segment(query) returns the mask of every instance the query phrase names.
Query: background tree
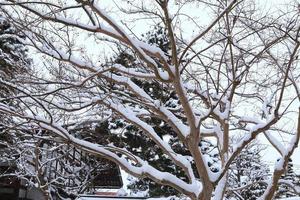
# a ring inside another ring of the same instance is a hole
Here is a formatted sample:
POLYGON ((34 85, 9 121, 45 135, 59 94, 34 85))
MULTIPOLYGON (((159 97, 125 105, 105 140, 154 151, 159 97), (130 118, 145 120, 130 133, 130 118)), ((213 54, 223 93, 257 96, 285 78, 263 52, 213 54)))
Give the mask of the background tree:
MULTIPOLYGON (((159 169, 175 174, 185 180, 188 178, 184 175, 184 172, 168 159, 160 149, 156 148, 155 143, 144 137, 142 132, 137 129, 133 126, 120 119, 109 118, 108 120, 100 124, 96 129, 97 132, 102 133, 102 137, 106 138, 107 143, 112 143, 116 146, 127 149, 129 151, 141 157, 141 158, 149 160, 149 163, 159 169), (105 136, 103 133, 109 134, 105 136)), ((149 94, 154 99, 159 100, 168 106, 175 108, 179 101, 174 90, 167 84, 161 84, 156 81, 147 81, 133 78, 133 82, 149 94)), ((147 122, 154 128, 160 137, 167 142, 178 152, 186 156, 190 156, 188 151, 178 138, 170 126, 160 119, 152 116, 147 122)), ((135 193, 146 191, 150 197, 155 197, 176 195, 180 195, 180 193, 171 187, 158 185, 150 179, 144 178, 146 179, 138 179, 133 182, 127 187, 135 193)), ((156 25, 152 30, 143 35, 145 42, 151 45, 159 47, 169 59, 171 59, 170 52, 171 48, 169 39, 165 28, 160 25, 156 25)), ((215 146, 209 141, 203 139, 199 144, 203 154, 210 158, 207 161, 210 168, 215 173, 219 171, 217 164, 219 159, 215 146)), ((137 61, 134 55, 120 47, 120 49, 112 63, 119 64, 127 68, 136 68, 139 66, 136 66, 137 61)))
MULTIPOLYGON (((29 69, 30 61, 27 55, 27 50, 23 42, 24 36, 21 35, 9 21, 3 17, 0 12, 0 73, 0 80, 12 82, 16 80, 15 77, 19 76, 23 72, 29 69)), ((1 114, 0 117, 0 133, 1 149, 8 147, 17 143, 20 138, 17 135, 17 131, 13 130, 12 117, 13 116, 1 114)), ((16 101, 10 98, 10 97, 18 92, 16 90, 4 84, 0 84, 0 103, 6 104, 17 107, 16 101)), ((15 152, 12 148, 6 152, 2 152, 1 161, 3 162, 8 159, 11 159, 15 156, 13 152, 15 152), (10 155, 7 154, 9 151, 10 155), (8 157, 13 156, 10 158, 8 157)))
MULTIPOLYGON (((13 81, 12 79, 28 69, 30 62, 29 58, 27 56, 26 49, 22 42, 24 38, 14 27, 10 24, 8 20, 3 17, 0 12, 0 38, 1 36, 0 45, 0 79, 7 81, 13 81)), ((5 103, 13 104, 13 101, 5 98, 11 96, 8 94, 14 94, 16 91, 10 88, 3 84, 1 84, 0 89, 1 93, 0 94, 0 102, 5 103)), ((4 115, 1 115, 0 128, 3 132, 3 127, 5 127, 8 121, 7 121, 10 116, 6 119, 4 115)), ((3 133, 2 131, 2 135, 6 135, 3 133)))
POLYGON ((239 199, 245 199, 254 200, 258 198, 263 194, 267 187, 266 182, 268 178, 269 174, 269 166, 263 162, 261 154, 264 149, 263 145, 258 143, 257 141, 254 141, 248 145, 236 158, 232 163, 231 167, 230 165, 229 181, 228 183, 230 188, 228 192, 227 191, 227 196, 239 199))
POLYGON ((298 191, 297 189, 300 185, 300 181, 299 177, 294 171, 293 167, 293 163, 292 159, 289 159, 286 171, 285 172, 281 177, 281 181, 280 179, 281 184, 279 185, 278 190, 276 194, 276 198, 281 199, 279 198, 284 198, 298 196, 297 191, 298 191), (292 187, 290 187, 294 185, 295 188, 292 187), (296 192, 295 190, 296 189, 296 192))
MULTIPOLYGON (((75 153, 72 147, 62 144, 57 138, 49 137, 44 131, 37 129, 32 129, 28 126, 24 126, 9 115, 1 113, 0 118, 0 151, 1 155, 0 160, 1 166, 6 165, 8 168, 1 172, 0 177, 6 185, 8 179, 17 179, 21 180, 29 187, 37 187, 45 193, 46 198, 51 198, 54 196, 58 196, 62 198, 73 197, 80 192, 83 192, 89 188, 91 180, 93 179, 95 168, 99 168, 103 170, 111 167, 109 163, 98 159, 88 156, 86 160, 78 162, 74 157, 75 153)), ((17 98, 25 94, 17 90, 23 82, 31 82, 23 77, 35 76, 32 70, 31 72, 32 61, 29 57, 28 49, 24 43, 26 38, 24 34, 10 23, 9 20, 1 15, 0 18, 0 80, 2 81, 0 87, 0 103, 16 108, 20 107, 17 98)), ((34 86, 40 90, 44 90, 44 86, 34 86)), ((85 159, 84 153, 80 154, 85 159)), ((76 156, 78 156, 80 152, 76 152, 76 156)))
MULTIPOLYGON (((23 43, 24 39, 24 35, 11 24, 9 20, 5 18, 2 12, 0 12, 0 82, 1 80, 0 89, 0 104, 7 105, 16 108, 18 107, 18 103, 12 97, 18 94, 17 88, 8 87, 10 83, 18 84, 18 78, 21 78, 22 74, 23 73, 29 70, 31 61, 27 55, 27 49, 23 43), (8 84, 2 84, 2 82, 8 83, 8 84)), ((0 116, 0 161, 1 165, 0 174, 0 184, 1 186, 19 181, 20 176, 14 176, 17 166, 15 161, 19 158, 22 147, 22 143, 25 138, 20 132, 20 128, 15 124, 12 116, 1 113, 0 116)))

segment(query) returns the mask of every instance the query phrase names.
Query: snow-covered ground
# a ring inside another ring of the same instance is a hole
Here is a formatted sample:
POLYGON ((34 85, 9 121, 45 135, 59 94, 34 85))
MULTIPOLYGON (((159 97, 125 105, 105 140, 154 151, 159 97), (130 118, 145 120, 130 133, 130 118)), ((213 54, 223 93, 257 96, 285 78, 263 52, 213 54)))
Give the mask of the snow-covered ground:
POLYGON ((281 200, 300 200, 300 197, 292 197, 283 199, 281 200))
MULTIPOLYGON (((107 200, 111 199, 112 200, 141 200, 145 198, 133 198, 127 197, 129 198, 123 197, 95 197, 89 196, 91 197, 81 197, 76 200, 105 200, 103 199, 107 200)), ((184 200, 186 199, 182 199, 173 197, 163 197, 159 198, 149 198, 145 200, 184 200)), ((300 200, 300 197, 292 197, 288 198, 280 199, 281 200, 300 200)))

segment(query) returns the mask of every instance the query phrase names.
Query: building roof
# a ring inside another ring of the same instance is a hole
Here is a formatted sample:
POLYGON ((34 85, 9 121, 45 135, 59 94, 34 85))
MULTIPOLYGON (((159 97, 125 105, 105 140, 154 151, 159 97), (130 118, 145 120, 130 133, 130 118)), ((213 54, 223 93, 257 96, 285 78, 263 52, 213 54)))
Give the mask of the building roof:
POLYGON ((77 200, 105 200, 103 199, 107 200, 111 200, 109 199, 114 200, 144 200, 147 198, 143 197, 119 197, 105 196, 89 195, 84 195, 80 196, 77 200))
POLYGON ((92 182, 95 188, 121 188, 123 185, 123 183, 119 167, 116 164, 104 159, 103 160, 102 162, 108 162, 110 167, 105 169, 99 169, 99 172, 97 169, 92 173, 96 175, 95 176, 92 182))

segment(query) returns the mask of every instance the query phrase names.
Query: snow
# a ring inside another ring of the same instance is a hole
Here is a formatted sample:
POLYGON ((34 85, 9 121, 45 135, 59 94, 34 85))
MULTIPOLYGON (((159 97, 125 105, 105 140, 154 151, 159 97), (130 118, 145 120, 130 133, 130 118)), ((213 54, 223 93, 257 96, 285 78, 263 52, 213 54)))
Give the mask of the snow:
POLYGON ((190 128, 187 125, 183 124, 181 120, 179 119, 171 112, 166 108, 162 106, 159 106, 160 111, 162 111, 167 117, 176 127, 177 128, 179 129, 181 134, 185 137, 187 137, 188 136, 190 132, 190 128))
POLYGON ((142 89, 134 83, 128 78, 109 73, 104 73, 104 75, 108 78, 110 78, 117 82, 123 83, 128 85, 134 92, 140 96, 141 96, 146 99, 161 111, 178 129, 183 136, 185 137, 189 134, 190 130, 188 126, 182 123, 182 121, 176 117, 176 116, 160 103, 161 102, 157 100, 155 101, 142 89))
POLYGON ((117 197, 101 196, 103 197, 99 196, 98 197, 92 196, 83 196, 76 199, 77 200, 107 200, 111 199, 116 200, 134 200, 134 199, 139 200, 146 199, 144 198, 134 198, 130 197, 132 198, 122 197, 117 197))
POLYGON ((217 185, 215 190, 213 200, 222 200, 222 196, 224 189, 226 186, 226 176, 224 175, 217 185))
POLYGON ((118 112, 128 120, 136 124, 142 129, 144 130, 146 134, 155 141, 157 145, 158 145, 166 152, 168 152, 168 154, 171 158, 172 159, 179 163, 188 168, 190 175, 193 178, 192 182, 198 182, 194 180, 195 179, 193 175, 192 168, 190 163, 186 158, 186 157, 174 152, 170 145, 158 136, 158 135, 152 127, 143 121, 138 118, 129 108, 122 104, 116 104, 111 101, 107 100, 106 99, 106 104, 111 108, 118 112))
MULTIPOLYGON (((165 180, 179 185, 185 189, 199 194, 202 188, 201 183, 192 176, 191 184, 187 184, 176 177, 164 172, 156 170, 145 161, 137 158, 141 166, 138 167, 133 165, 125 159, 119 157, 114 153, 100 146, 85 141, 81 141, 71 135, 58 122, 57 124, 45 119, 41 116, 25 116, 31 118, 43 128, 47 129, 64 138, 82 146, 88 150, 94 151, 113 159, 129 171, 137 174, 158 176, 159 180, 165 180)), ((162 69, 157 66, 157 61, 153 59, 152 55, 157 54, 167 61, 165 54, 158 48, 132 38, 112 19, 102 10, 95 4, 94 6, 103 16, 103 18, 114 26, 110 27, 106 27, 102 24, 98 27, 85 24, 58 16, 54 17, 61 22, 68 23, 79 28, 89 30, 93 32, 101 32, 105 34, 111 34, 115 37, 123 37, 128 40, 137 51, 141 54, 145 61, 151 63, 161 79, 168 80, 169 76, 168 70, 175 73, 175 66, 168 66, 170 69, 162 69)), ((111 66, 120 72, 125 76, 121 76, 107 72, 100 75, 114 81, 127 87, 141 99, 148 104, 144 106, 153 106, 164 115, 169 123, 179 130, 179 134, 185 138, 189 137, 190 128, 171 112, 171 109, 164 106, 162 102, 153 100, 144 90, 136 85, 127 75, 148 78, 156 78, 152 68, 149 73, 138 71, 138 69, 126 68, 121 65, 111 66)), ((168 152, 170 157, 188 168, 190 174, 193 174, 189 159, 184 156, 174 152, 166 140, 160 138, 152 126, 146 123, 140 115, 151 113, 146 108, 132 107, 120 104, 117 98, 110 101, 100 98, 96 98, 82 105, 85 106, 98 101, 102 101, 110 108, 111 108, 139 127, 162 148, 168 152)), ((264 101, 261 110, 265 113, 266 120, 260 120, 256 117, 242 117, 239 121, 246 121, 248 133, 245 136, 237 145, 233 147, 233 153, 249 141, 255 136, 255 132, 264 127, 271 122, 270 105, 272 97, 267 97, 264 101)), ((95 74, 102 70, 81 58, 77 58, 67 54, 62 51, 54 51, 50 47, 45 44, 41 44, 40 50, 59 59, 68 60, 72 63, 80 67, 86 67, 91 71, 95 71, 95 74)), ((223 96, 219 94, 208 94, 208 92, 198 92, 207 98, 211 95, 213 104, 221 103, 225 105, 225 109, 222 113, 218 105, 213 111, 220 119, 224 120, 228 119, 231 110, 231 105, 227 98, 228 90, 227 94, 223 96)), ((282 156, 286 156, 289 152, 293 151, 293 147, 297 140, 294 136, 287 148, 270 132, 265 132, 266 137, 281 154, 282 156)), ((203 135, 215 134, 219 140, 220 148, 223 149, 223 134, 222 129, 219 124, 214 124, 200 130, 203 135)), ((215 199, 221 199, 219 195, 225 186, 225 182, 222 178, 218 185, 216 191, 215 199)), ((183 84, 181 80, 183 90, 187 100, 188 98, 185 90, 195 87, 188 84, 183 84)), ((283 159, 280 159, 274 168, 279 171, 283 166, 283 159)), ((212 181, 217 180, 220 174, 218 173, 210 173, 209 176, 212 181)), ((0 104, 0 110, 7 112, 12 112, 8 106, 0 104)), ((200 109, 196 112, 191 108, 192 112, 201 114, 204 109, 200 109)), ((196 120, 196 124, 200 121, 200 117, 194 116, 196 120)), ((208 166, 205 166, 208 172, 210 172, 208 166)), ((208 157, 204 156, 204 160, 208 160, 208 157)), ((230 72, 228 77, 232 79, 230 72)), ((85 78, 80 84, 86 80, 85 78)))
POLYGON ((264 133, 265 136, 270 142, 274 147, 275 145, 275 147, 279 152, 282 156, 283 155, 285 150, 285 147, 277 140, 278 139, 274 137, 269 131, 265 131, 265 135, 264 133))
MULTIPOLYGON (((168 59, 164 52, 159 48, 153 45, 148 44, 142 41, 134 39, 136 44, 143 49, 149 51, 149 52, 153 52, 153 54, 157 54, 158 53, 166 62, 168 59)), ((170 66, 171 71, 173 68, 173 71, 175 67, 170 66)))
MULTIPOLYGON (((105 147, 100 147, 99 145, 95 144, 76 138, 68 133, 69 132, 59 125, 54 123, 50 124, 46 121, 38 117, 34 117, 35 120, 38 120, 39 125, 44 128, 50 130, 60 136, 80 146, 84 149, 102 154, 117 161, 124 167, 135 174, 148 174, 156 177, 160 180, 165 180, 176 185, 179 185, 187 191, 194 193, 198 195, 202 189, 201 183, 199 181, 193 180, 192 184, 186 183, 180 179, 169 173, 159 171, 151 166, 146 162, 142 160, 137 157, 135 157, 141 165, 141 167, 137 167, 132 165, 124 158, 118 156, 110 151, 106 150, 105 147)), ((146 130, 161 146, 169 152, 171 157, 179 162, 183 162, 183 164, 189 166, 189 161, 185 157, 175 153, 168 144, 161 139, 155 132, 153 128, 137 118, 133 113, 126 109, 126 107, 109 102, 110 106, 115 109, 130 120, 131 120, 138 124, 146 130)))
MULTIPOLYGON (((144 199, 151 200, 188 200, 187 198, 183 198, 173 197, 168 197, 152 198, 141 198, 135 197, 137 198, 129 197, 128 198, 124 197, 120 198, 116 197, 110 198, 104 197, 100 197, 94 198, 91 196, 89 197, 81 197, 76 200, 98 200, 102 199, 109 200, 107 199, 122 200, 133 200, 135 199, 140 200, 144 199)), ((287 198, 283 198, 277 200, 300 200, 300 197, 289 197, 287 198)), ((219 197, 217 194, 214 198, 214 200, 219 199, 219 197)))
MULTIPOLYGON (((200 182, 193 179, 191 185, 185 182, 175 176, 171 174, 166 172, 162 172, 156 169, 151 166, 146 162, 139 158, 135 156, 135 158, 141 166, 139 167, 135 166, 128 162, 125 158, 121 157, 114 153, 108 150, 104 147, 98 145, 81 139, 76 138, 67 132, 68 131, 58 124, 46 120, 39 116, 27 116, 23 118, 31 119, 41 126, 41 127, 51 131, 57 135, 65 139, 65 140, 73 142, 73 144, 78 145, 89 152, 94 152, 105 156, 118 162, 122 167, 131 172, 135 174, 142 175, 146 174, 157 178, 162 181, 164 180, 173 184, 178 185, 191 193, 195 193, 197 195, 201 192, 202 186, 200 182)), ((183 164, 189 166, 189 162, 186 158, 175 153, 168 144, 159 137, 155 132, 153 128, 137 118, 134 114, 128 110, 123 106, 117 105, 109 101, 110 106, 115 109, 116 109, 129 119, 134 121, 144 128, 148 133, 152 135, 159 144, 169 152, 171 157, 179 162, 183 162, 183 164)), ((0 104, 0 109, 10 112, 9 108, 5 107, 0 104)), ((125 151, 124 149, 121 151, 125 151)))
MULTIPOLYGON (((219 116, 221 120, 222 119, 223 120, 228 119, 230 111, 230 103, 226 98, 225 102, 223 98, 222 101, 223 99, 222 103, 225 103, 225 108, 223 112, 221 112, 218 106, 216 106, 214 110, 213 110, 215 114, 219 116)), ((218 99, 217 101, 213 101, 213 105, 217 105, 217 103, 219 103, 220 100, 218 99)))
POLYGON ((166 81, 168 81, 170 78, 168 72, 164 71, 160 69, 158 69, 158 73, 161 79, 162 79, 166 81))
POLYGON ((115 200, 144 200, 142 199, 151 200, 190 200, 187 198, 181 198, 173 196, 169 197, 164 197, 150 198, 134 197, 102 197, 98 196, 100 197, 87 196, 83 196, 76 199, 77 200, 99 200, 103 199, 108 200, 110 199, 115 200))
POLYGON ((137 71, 138 67, 136 68, 127 68, 119 64, 115 64, 114 63, 113 68, 125 73, 130 75, 135 76, 146 78, 153 78, 153 79, 155 78, 155 74, 151 73, 147 73, 139 72, 137 71))

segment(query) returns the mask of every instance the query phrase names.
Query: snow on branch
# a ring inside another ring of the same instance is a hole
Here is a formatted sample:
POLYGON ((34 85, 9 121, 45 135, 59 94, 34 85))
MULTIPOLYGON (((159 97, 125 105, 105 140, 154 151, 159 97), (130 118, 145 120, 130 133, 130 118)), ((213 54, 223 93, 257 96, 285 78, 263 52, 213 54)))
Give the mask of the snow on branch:
POLYGON ((290 141, 288 146, 286 150, 284 152, 282 156, 277 162, 275 165, 275 166, 272 178, 269 183, 268 186, 263 195, 260 199, 263 200, 270 200, 272 199, 275 192, 281 176, 285 171, 290 157, 291 157, 294 151, 298 146, 300 138, 300 109, 299 107, 298 114, 298 122, 297 131, 293 137, 290 141))
MULTIPOLYGON (((194 179, 191 185, 185 182, 175 176, 171 174, 166 172, 162 172, 156 169, 151 166, 145 161, 138 157, 123 149, 113 148, 102 146, 77 138, 72 135, 64 128, 58 124, 46 120, 41 117, 37 116, 29 116, 23 115, 16 113, 9 108, 5 105, 0 103, 0 112, 10 113, 17 117, 24 119, 29 120, 33 123, 38 125, 44 129, 49 131, 78 147, 85 151, 99 155, 118 163, 121 166, 128 172, 137 176, 144 177, 150 177, 157 182, 163 184, 169 185, 174 187, 185 194, 190 195, 198 196, 202 189, 200 182, 194 179), (130 161, 123 157, 117 155, 125 151, 125 155, 132 155, 133 160, 130 161), (132 161, 136 161, 135 165, 132 161)), ((128 113, 128 110, 115 105, 110 102, 110 106, 119 110, 119 112, 127 116, 131 121, 131 119, 135 120, 143 126, 145 130, 154 136, 158 140, 160 140, 161 144, 165 148, 170 150, 170 155, 177 155, 159 138, 155 134, 153 129, 137 119, 133 113, 128 113)), ((185 158, 182 157, 177 157, 178 161, 185 158)))

